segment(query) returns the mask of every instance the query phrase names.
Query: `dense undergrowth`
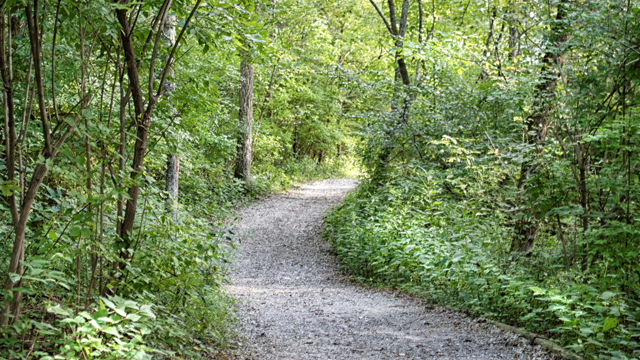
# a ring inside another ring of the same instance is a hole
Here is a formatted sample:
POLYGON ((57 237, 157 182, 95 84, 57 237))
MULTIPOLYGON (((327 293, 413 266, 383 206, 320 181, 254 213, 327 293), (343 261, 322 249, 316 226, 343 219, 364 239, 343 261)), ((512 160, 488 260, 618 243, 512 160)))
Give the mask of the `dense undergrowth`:
POLYGON ((607 264, 600 264, 583 272, 573 258, 567 269, 558 234, 546 236, 529 256, 510 252, 512 237, 508 214, 497 199, 489 196, 500 184, 496 181, 505 169, 496 161, 467 167, 465 181, 460 180, 460 170, 444 171, 416 166, 408 166, 396 171, 383 186, 373 185, 365 179, 326 219, 325 236, 332 241, 343 265, 360 280, 368 283, 394 287, 423 296, 435 303, 527 328, 551 338, 572 350, 589 358, 612 359, 635 359, 639 357, 640 318, 639 303, 625 291, 623 281, 616 280, 621 274, 607 273, 607 264))

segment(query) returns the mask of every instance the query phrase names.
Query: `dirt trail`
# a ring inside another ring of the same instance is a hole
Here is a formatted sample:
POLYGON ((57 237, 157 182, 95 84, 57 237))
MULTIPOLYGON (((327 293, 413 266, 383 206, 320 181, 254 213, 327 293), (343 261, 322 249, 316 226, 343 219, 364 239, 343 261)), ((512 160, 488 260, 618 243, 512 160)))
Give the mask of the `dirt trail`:
POLYGON ((387 291, 367 289, 348 280, 340 270, 331 245, 321 238, 322 217, 326 210, 341 200, 347 191, 355 186, 354 179, 316 181, 286 194, 272 196, 244 210, 234 227, 241 238, 233 283, 228 290, 241 300, 242 334, 245 340, 237 359, 503 359, 550 359, 555 358, 538 348, 530 346, 527 340, 443 308, 428 309, 421 301, 387 291))

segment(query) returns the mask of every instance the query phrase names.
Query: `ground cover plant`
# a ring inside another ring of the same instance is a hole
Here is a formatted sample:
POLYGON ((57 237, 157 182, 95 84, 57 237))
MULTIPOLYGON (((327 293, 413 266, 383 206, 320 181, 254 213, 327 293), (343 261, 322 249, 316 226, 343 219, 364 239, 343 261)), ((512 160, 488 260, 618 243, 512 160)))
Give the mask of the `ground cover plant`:
MULTIPOLYGON (((621 291, 626 284, 612 276, 604 281, 597 275, 605 269, 592 269, 586 274, 577 269, 576 257, 569 258, 569 272, 559 239, 549 238, 525 258, 511 252, 511 233, 505 225, 509 214, 494 208, 489 204, 474 200, 460 201, 453 198, 442 184, 448 180, 444 175, 418 168, 397 175, 383 189, 363 185, 326 219, 325 234, 333 243, 344 267, 359 280, 375 286, 390 286, 426 297, 434 304, 444 304, 458 310, 523 327, 552 339, 578 353, 605 358, 636 358, 638 323, 638 302, 621 291)), ((467 188, 467 194, 473 194, 473 190, 467 188)))

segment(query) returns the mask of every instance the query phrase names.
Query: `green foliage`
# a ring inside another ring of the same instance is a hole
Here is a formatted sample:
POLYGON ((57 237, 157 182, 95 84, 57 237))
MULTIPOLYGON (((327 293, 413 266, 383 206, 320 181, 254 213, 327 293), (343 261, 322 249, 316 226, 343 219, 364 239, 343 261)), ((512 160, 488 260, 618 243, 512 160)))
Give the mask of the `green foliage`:
MULTIPOLYGON (((366 171, 358 190, 327 218, 326 236, 333 242, 345 266, 363 281, 400 287, 456 308, 529 328, 552 338, 591 359, 637 359, 640 355, 638 342, 640 293, 638 218, 640 189, 637 179, 640 93, 638 89, 640 10, 636 2, 606 0, 591 2, 446 2, 422 3, 422 22, 417 21, 421 13, 411 1, 406 33, 402 41, 389 35, 378 17, 376 35, 384 49, 385 66, 374 71, 339 74, 347 89, 366 101, 356 102, 351 115, 361 120, 363 139, 356 148, 366 171), (409 85, 399 79, 400 59, 405 61, 411 77, 409 85)), ((382 4, 382 16, 388 14, 387 4, 382 4)))
MULTIPOLYGON (((339 81, 332 77, 336 72, 335 50, 342 54, 341 65, 349 66, 345 41, 349 36, 338 31, 353 14, 320 10, 314 3, 225 1, 221 2, 167 1, 63 1, 6 2, 1 5, 3 60, 14 67, 2 70, 3 81, 13 92, 12 108, 3 93, 4 118, 13 109, 15 116, 4 119, 0 147, 0 277, 14 289, 2 291, 2 314, 12 302, 19 304, 16 317, 7 313, 8 327, 0 327, 0 358, 89 359, 209 358, 228 350, 236 331, 234 299, 224 292, 234 249, 229 224, 234 209, 266 193, 283 190, 312 179, 353 174, 359 167, 350 154, 358 141, 353 119, 344 116, 341 106, 349 103, 339 81), (238 125, 239 64, 241 51, 250 51, 255 64, 253 186, 248 190, 233 175, 238 125), (116 14, 124 9, 129 22, 144 108, 154 100, 144 149, 140 147, 142 115, 130 92, 136 85, 127 69, 121 21, 116 14), (39 163, 48 168, 28 210, 22 258, 11 211, 21 212, 29 184, 39 163), (176 220, 166 208, 167 153, 179 157, 179 191, 176 220), (166 28, 158 26, 164 4, 172 4, 167 14, 177 17, 175 30, 180 39, 164 84, 160 81, 171 51, 166 28), (40 58, 33 63, 26 7, 38 13, 40 58), (69 137, 61 143, 56 157, 47 157, 42 110, 46 110, 54 142, 68 129, 69 137), (79 95, 93 94, 85 109, 78 110, 79 95), (133 231, 121 234, 124 218, 133 219, 133 231), (132 165, 141 152, 145 158, 139 170, 132 165), (8 270, 14 254, 20 259, 14 272, 8 270), (34 90, 37 78, 43 81, 44 93, 34 90), (36 63, 43 68, 39 75, 32 69, 36 63), (137 190, 140 194, 134 206, 131 198, 137 190), (152 94, 172 88, 157 98, 152 94), (185 26, 193 10, 193 20, 185 26), (18 139, 12 139, 13 126, 18 139)), ((360 51, 368 51, 370 44, 361 41, 360 51)))
MULTIPOLYGON (((621 292, 621 282, 588 281, 579 271, 565 272, 563 254, 558 248, 558 238, 545 239, 544 248, 539 248, 528 258, 509 253, 510 242, 509 229, 505 224, 508 214, 487 204, 478 192, 491 192, 486 182, 451 183, 452 171, 442 172, 410 166, 397 173, 381 188, 364 183, 326 218, 325 236, 332 241, 343 264, 353 275, 367 283, 396 287, 426 297, 434 302, 448 305, 457 309, 511 323, 545 334, 575 351, 589 355, 598 354, 602 358, 635 358, 640 346, 637 342, 640 329, 638 303, 621 292), (443 184, 448 184, 456 193, 467 194, 467 198, 461 201, 443 184)), ((467 170, 492 177, 501 172, 499 168, 471 166, 467 170)))

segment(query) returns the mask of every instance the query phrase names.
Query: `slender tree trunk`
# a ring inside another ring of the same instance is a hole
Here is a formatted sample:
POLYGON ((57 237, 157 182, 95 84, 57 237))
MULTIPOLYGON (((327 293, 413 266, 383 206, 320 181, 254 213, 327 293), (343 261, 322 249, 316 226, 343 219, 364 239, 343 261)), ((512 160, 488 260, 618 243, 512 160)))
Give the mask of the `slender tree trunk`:
MULTIPOLYGON (((167 154, 166 188, 167 194, 167 210, 171 215, 173 221, 176 222, 178 217, 177 209, 179 192, 179 158, 176 148, 176 152, 167 154)), ((167 17, 166 21, 163 27, 163 40, 169 49, 173 47, 175 43, 175 39, 176 35, 175 26, 177 22, 177 18, 174 14, 167 17)), ((175 89, 175 85, 168 80, 165 80, 165 96, 170 98, 172 93, 175 89)), ((170 105, 172 116, 175 116, 177 111, 170 105)), ((173 76, 174 70, 170 68, 168 71, 168 76, 173 76)), ((172 66, 172 64, 167 64, 167 66, 172 66)), ((176 142, 180 142, 178 138, 176 142)))
POLYGON ((485 44, 484 56, 486 57, 489 56, 490 52, 490 48, 493 37, 494 29, 494 25, 497 14, 497 10, 495 6, 494 6, 492 10, 492 16, 490 17, 489 24, 489 30, 485 44))
MULTIPOLYGON (((11 278, 12 273, 22 277, 24 269, 21 263, 24 259, 25 251, 25 238, 29 214, 39 188, 48 172, 48 167, 44 164, 37 164, 34 170, 20 210, 18 221, 14 225, 14 231, 15 235, 12 254, 4 289, 7 291, 12 291, 14 287, 20 287, 21 283, 21 279, 14 282, 11 278)), ((0 319, 0 326, 4 327, 9 324, 9 318, 4 314, 11 313, 15 319, 19 311, 22 295, 22 291, 14 291, 11 303, 5 303, 5 308, 0 319)), ((45 159, 50 160, 55 159, 59 148, 65 141, 68 136, 73 130, 74 127, 69 127, 61 137, 56 142, 51 154, 44 150, 45 159)), ((90 93, 81 101, 80 108, 74 119, 74 124, 80 120, 80 113, 87 108, 92 96, 90 93)))
POLYGON ((253 129, 253 89, 254 67, 251 63, 251 54, 247 51, 243 51, 240 71, 242 80, 239 99, 240 103, 239 118, 239 134, 237 146, 237 151, 236 166, 234 176, 239 179, 243 179, 245 183, 245 187, 249 189, 251 185, 250 172, 251 170, 253 151, 252 133, 253 129))
MULTIPOLYGON (((126 133, 126 108, 129 102, 130 96, 130 87, 125 95, 124 88, 124 69, 120 76, 120 82, 119 86, 120 92, 119 117, 119 131, 120 139, 118 165, 119 174, 120 173, 124 172, 126 159, 126 144, 127 140, 126 133)), ((116 227, 118 236, 122 236, 121 232, 124 209, 124 197, 119 194, 117 205, 117 216, 116 227)), ((122 182, 117 186, 122 187, 122 182)))
POLYGON ((396 53, 395 54, 395 60, 396 66, 394 76, 394 92, 391 106, 392 108, 390 121, 392 125, 385 133, 384 142, 380 147, 372 175, 372 181, 381 183, 384 178, 388 164, 391 159, 391 155, 395 147, 393 143, 393 132, 408 122, 411 103, 411 98, 408 93, 408 88, 411 84, 404 53, 402 49, 407 26, 409 6, 409 0, 403 0, 400 18, 396 17, 395 0, 388 0, 389 14, 389 22, 373 0, 369 0, 382 19, 390 34, 395 40, 396 53))
POLYGON ((294 127, 293 132, 292 151, 295 159, 299 158, 298 157, 299 150, 298 137, 298 130, 297 117, 294 117, 294 127))
MULTIPOLYGON (((582 228, 583 234, 587 232, 589 227, 589 210, 588 193, 586 181, 587 167, 587 155, 585 152, 585 145, 582 143, 578 143, 573 147, 576 154, 577 165, 579 173, 578 190, 580 202, 583 212, 581 216, 582 228)), ((588 251, 588 243, 585 243, 583 248, 584 252, 581 267, 582 271, 586 271, 587 267, 588 251)), ((594 256, 593 260, 595 260, 597 256, 594 256)), ((581 138, 581 135, 578 140, 581 138)))
MULTIPOLYGON (((33 171, 30 182, 23 197, 19 209, 14 191, 8 198, 14 233, 14 242, 4 287, 5 292, 13 294, 11 301, 6 296, 3 309, 0 315, 0 327, 4 328, 15 320, 19 314, 22 295, 21 291, 13 290, 21 287, 24 270, 22 263, 25 259, 25 248, 26 232, 30 211, 40 187, 48 170, 46 163, 54 160, 60 148, 75 127, 71 125, 53 142, 50 130, 44 90, 41 57, 42 45, 39 40, 40 28, 38 21, 38 3, 34 0, 33 5, 29 2, 25 8, 25 14, 28 24, 29 42, 31 55, 34 60, 34 78, 37 91, 44 143, 41 153, 45 161, 36 165, 33 171), (6 314, 12 314, 11 318, 6 314)), ((10 18, 8 22, 9 31, 5 33, 5 8, 3 3, 0 7, 0 69, 3 85, 2 93, 3 97, 4 123, 5 140, 7 149, 7 160, 8 180, 15 182, 15 151, 17 143, 15 123, 13 95, 12 91, 13 85, 12 31, 10 18)), ((74 119, 74 125, 80 118, 80 114, 88 105, 92 96, 88 94, 80 103, 80 108, 74 119)))
MULTIPOLYGON (((551 29, 550 44, 542 60, 541 76, 543 81, 537 85, 533 107, 534 112, 525 122, 525 144, 534 148, 530 159, 522 163, 517 187, 523 196, 522 202, 531 201, 531 191, 536 187, 535 178, 539 174, 540 164, 544 155, 544 147, 548 131, 557 81, 559 77, 558 66, 560 68, 563 54, 561 47, 568 40, 567 27, 562 24, 566 16, 566 4, 567 0, 563 0, 558 6, 556 20, 551 29)), ((511 251, 517 251, 528 254, 534 246, 539 226, 535 208, 531 206, 525 206, 521 218, 516 221, 515 228, 515 233, 511 246, 511 251)))
MULTIPOLYGON (((137 126, 136 137, 134 148, 131 177, 134 183, 128 190, 128 197, 126 204, 124 216, 119 233, 123 241, 119 245, 120 249, 120 256, 126 260, 129 256, 129 249, 131 245, 130 237, 133 230, 140 188, 137 184, 137 177, 142 174, 142 167, 146 153, 148 133, 151 122, 150 114, 144 108, 144 101, 139 77, 135 51, 133 45, 128 13, 126 9, 118 9, 116 12, 118 20, 122 28, 120 32, 120 36, 123 50, 125 55, 125 62, 135 113, 137 126)), ((121 269, 125 264, 120 264, 121 269)), ((150 108, 154 105, 149 104, 150 108)))
POLYGON ((167 168, 166 177, 167 205, 167 210, 171 215, 172 219, 174 223, 176 222, 178 217, 177 210, 179 190, 179 158, 177 153, 171 153, 167 155, 167 168))
POLYGON ((519 37, 516 19, 517 14, 516 9, 516 3, 510 3, 509 5, 510 9, 507 13, 508 18, 509 30, 509 46, 510 50, 509 55, 509 59, 513 59, 517 57, 519 52, 519 37))
MULTIPOLYGON (((159 24, 149 65, 148 93, 145 106, 145 101, 139 77, 138 64, 133 43, 133 37, 129 15, 127 9, 117 9, 116 13, 118 21, 121 27, 120 32, 121 45, 124 52, 128 80, 135 112, 137 131, 132 164, 131 177, 134 183, 129 189, 123 221, 119 230, 121 239, 117 245, 120 249, 120 257, 124 260, 129 259, 131 252, 133 229, 136 216, 138 199, 140 194, 139 177, 144 176, 143 165, 146 154, 149 130, 151 123, 151 117, 158 98, 164 93, 165 87, 161 85, 156 92, 153 86, 154 70, 158 53, 158 47, 166 15, 171 7, 172 0, 165 0, 156 19, 159 24)), ((201 4, 202 0, 197 0, 184 24, 166 61, 160 77, 160 84, 164 84, 170 66, 165 65, 172 63, 177 47, 191 20, 201 4)), ((117 267, 124 268, 124 263, 116 263, 117 267)), ((144 56, 146 49, 146 43, 141 52, 144 56)), ((155 23, 152 27, 156 27, 155 23)))

